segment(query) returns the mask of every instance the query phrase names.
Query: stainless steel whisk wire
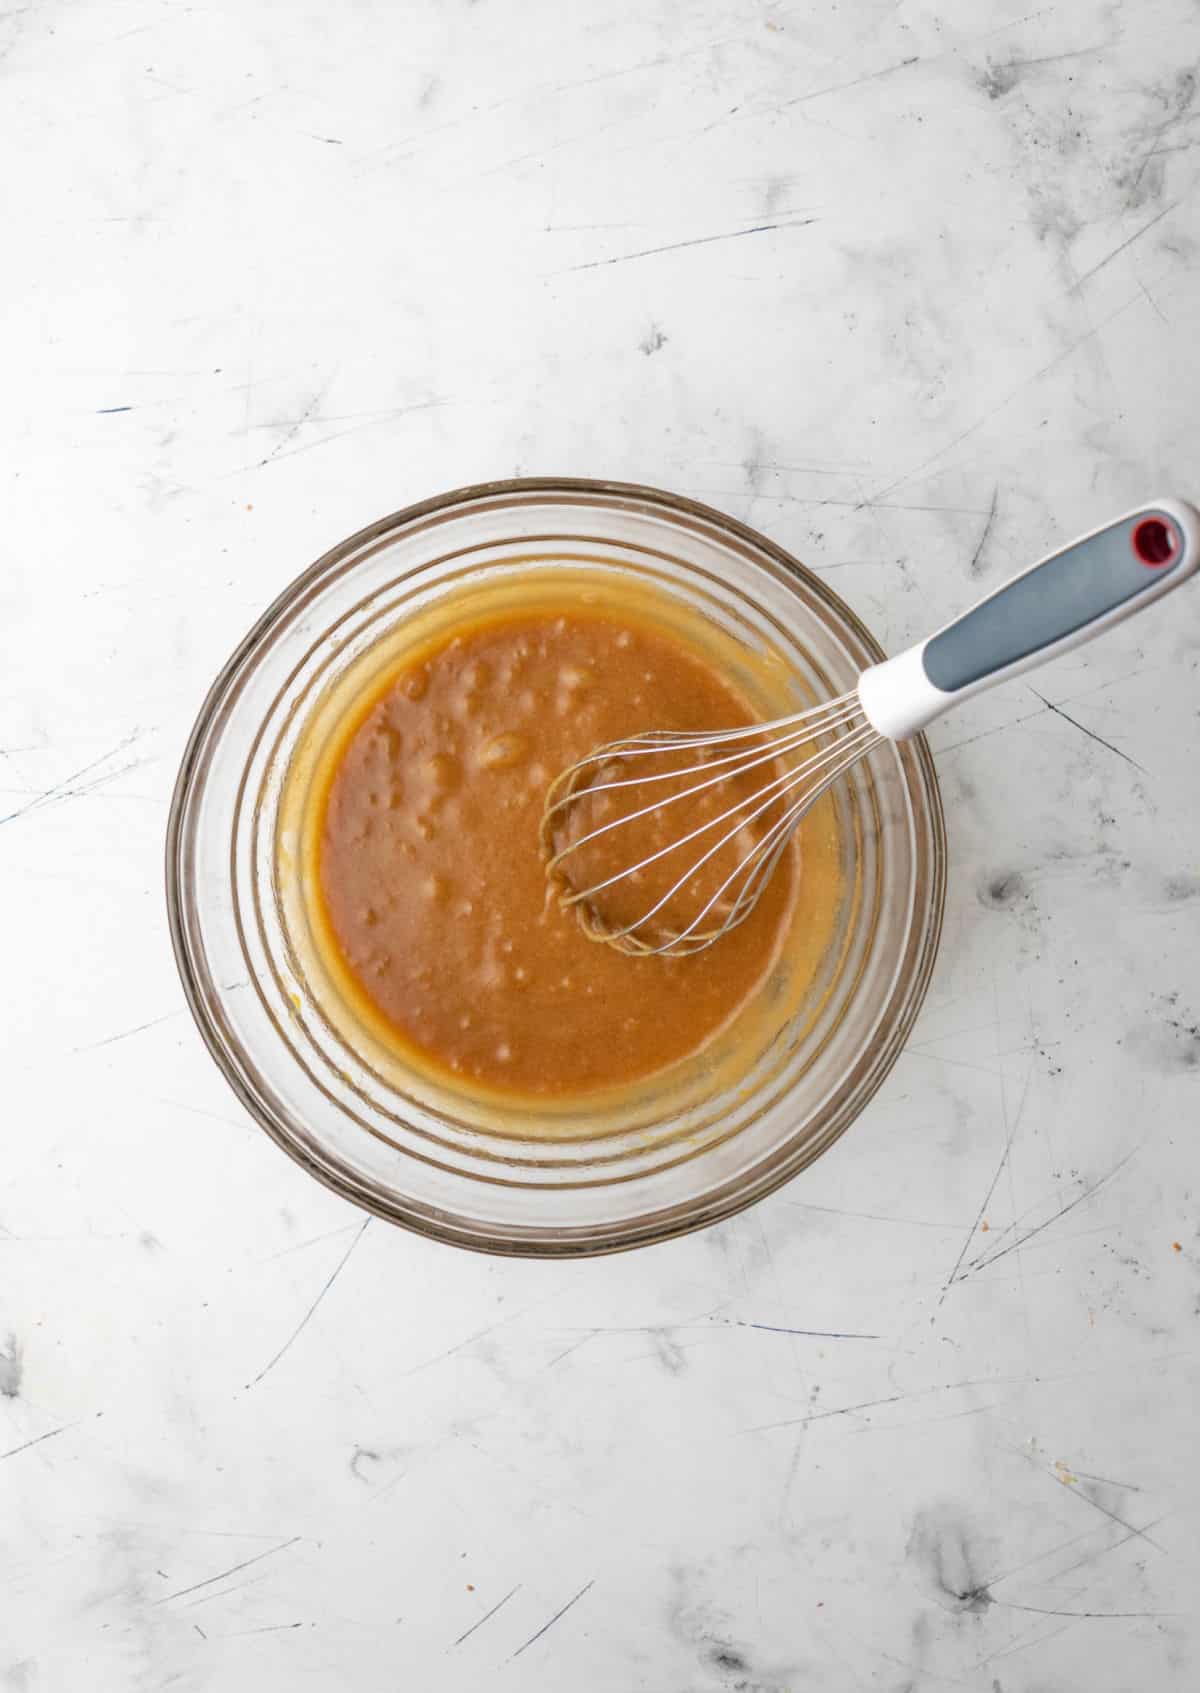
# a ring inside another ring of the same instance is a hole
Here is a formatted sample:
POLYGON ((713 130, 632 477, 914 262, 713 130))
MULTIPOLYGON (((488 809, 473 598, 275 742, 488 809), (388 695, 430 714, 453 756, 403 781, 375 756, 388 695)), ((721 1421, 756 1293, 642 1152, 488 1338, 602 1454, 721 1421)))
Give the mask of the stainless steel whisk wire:
POLYGON ((704 950, 749 915, 779 861, 801 817, 843 772, 882 738, 864 718, 856 691, 774 722, 712 732, 652 731, 598 748, 559 777, 548 792, 543 822, 543 841, 549 854, 548 873, 561 876, 561 864, 573 853, 602 836, 784 756, 826 734, 839 731, 839 739, 816 755, 765 783, 752 800, 743 799, 654 852, 586 888, 560 893, 563 905, 579 907, 590 933, 637 955, 690 954, 704 950), (699 871, 747 826, 798 788, 805 789, 770 826, 683 929, 652 946, 638 935, 699 871), (731 826, 692 863, 646 912, 621 928, 600 924, 588 906, 595 896, 734 819, 731 826), (575 801, 657 782, 676 781, 702 774, 706 779, 603 823, 555 851, 553 842, 555 820, 575 801), (749 740, 758 743, 747 750, 664 771, 588 783, 583 777, 616 761, 649 757, 675 750, 701 750, 749 740), (738 880, 743 879, 728 913, 715 928, 703 929, 704 921, 738 880))

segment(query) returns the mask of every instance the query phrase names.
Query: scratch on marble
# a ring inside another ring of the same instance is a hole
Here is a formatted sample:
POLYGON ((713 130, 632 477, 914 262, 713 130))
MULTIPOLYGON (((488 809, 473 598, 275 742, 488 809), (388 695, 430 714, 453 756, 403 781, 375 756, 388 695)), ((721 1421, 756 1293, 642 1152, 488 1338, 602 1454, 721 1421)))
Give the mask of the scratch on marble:
MULTIPOLYGON (((1068 1490, 1082 1502, 1090 1506, 1110 1521, 1126 1531, 1126 1535, 1108 1550, 1113 1550, 1127 1539, 1134 1538, 1142 1540, 1159 1552, 1165 1552, 1166 1548, 1159 1542, 1153 1539, 1149 1531, 1164 1519, 1157 1518, 1143 1527, 1138 1526, 1100 1504, 1095 1498, 1074 1486, 1068 1490)), ((1063 1487, 1067 1485, 1061 1477, 1055 1477, 1063 1487)))
POLYGON ((1068 1617, 1082 1619, 1108 1619, 1163 1618, 1177 1616, 1182 1613, 1163 1611, 1124 1611, 1102 1612, 1061 1610, 1045 1608, 1005 1601, 997 1601, 1008 1609, 1055 1617, 1068 1617))
POLYGON ((70 1423, 44 1433, 0 1454, 0 1461, 10 1458, 52 1439, 78 1425, 74 1423, 70 1423))
POLYGON ((810 1202, 784 1200, 780 1203, 790 1208, 814 1211, 834 1216, 914 1227, 951 1231, 961 1227, 960 1222, 939 1222, 931 1220, 886 1215, 820 1205, 810 1202))
POLYGON ((971 745, 983 739, 1034 720, 1044 715, 1044 711, 1041 710, 1024 714, 1017 718, 957 741, 937 746, 936 751, 939 758, 951 752, 971 745))
MULTIPOLYGON (((1054 1581, 1056 1585, 1075 1570, 1106 1557, 1144 1532, 1131 1528, 1130 1531, 1107 1545, 1094 1550, 1054 1573, 1054 1581)), ((1087 1531, 1062 1542, 993 1579, 990 1585, 1007 1580, 1085 1538, 1094 1531, 1087 1531)), ((988 1663, 1022 1649, 1029 1644, 1040 1644, 1066 1630, 1056 1630, 1050 1635, 1033 1638, 1032 1633, 1024 1635, 1015 1643, 1001 1650, 993 1651, 977 1661, 973 1668, 980 1670, 988 1663)), ((1011 1609, 1037 1609, 998 1599, 999 1604, 1011 1609)), ((1146 1529, 1155 1528, 1161 1519, 1157 1519, 1146 1525, 1146 1529)), ((1109 1616, 1116 1613, 1102 1613, 1109 1616)))
POLYGON ((373 1219, 368 1216, 363 1222, 336 1267, 292 1333, 276 1353, 253 1380, 247 1384, 247 1389, 256 1386, 275 1366, 287 1352, 307 1325, 345 1267, 373 1219))
POLYGON ((269 1632, 273 1632, 293 1630, 304 1626, 303 1620, 284 1624, 266 1625, 246 1630, 233 1631, 223 1636, 223 1638, 237 1638, 269 1632))
POLYGON ((783 103, 775 110, 786 110, 829 94, 845 91, 889 76, 920 63, 920 56, 914 55, 878 70, 835 85, 830 85, 810 92, 783 103))
POLYGON ((0 819, 1 826, 47 804, 71 798, 84 797, 99 787, 138 767, 146 760, 133 760, 113 770, 104 772, 79 788, 74 785, 141 738, 144 732, 139 729, 132 732, 111 749, 51 787, 39 793, 32 799, 0 819))
POLYGON ((1035 688, 1028 688, 1042 703, 1045 708, 1061 717, 1085 735, 1130 764, 1145 775, 1145 769, 1129 755, 1091 730, 1040 694, 1035 688))
MULTIPOLYGON (((828 1419, 899 1402, 914 1395, 903 1393, 893 1395, 811 1413, 803 1416, 751 1427, 744 1432, 751 1433, 769 1432, 779 1429, 806 1425, 812 1422, 828 1419)), ((931 1392, 938 1389, 917 1390, 931 1392)))
POLYGON ((1145 1490, 1139 1485, 1120 1482, 1090 1472, 1086 1472, 1072 1465, 1072 1472, 1077 1478, 1090 1480, 1125 1491, 1141 1492, 1145 1490))
POLYGON ((1136 1148, 1116 1163, 1109 1172, 1057 1210, 1053 1215, 1007 1244, 974 1260, 957 1279, 961 1280, 997 1262, 1041 1233, 1097 1193, 1123 1169, 1137 1154, 1136 1148))
POLYGON ((904 1050, 903 1056, 920 1058, 941 1065, 968 1070, 983 1076, 1001 1076, 1003 1071, 966 1060, 951 1058, 942 1054, 928 1051, 919 1046, 904 1050))
POLYGON ((610 266, 664 253, 790 228, 802 228, 818 222, 814 217, 758 225, 742 229, 717 233, 706 236, 657 246, 603 259, 591 261, 567 267, 560 275, 610 266))
MULTIPOLYGON (((764 498, 778 502, 800 506, 845 508, 853 511, 870 510, 913 512, 922 513, 931 512, 950 515, 989 515, 984 507, 944 504, 892 502, 869 498, 837 498, 830 496, 804 496, 785 491, 756 490, 764 498)), ((734 499, 744 497, 747 489, 695 488, 692 493, 707 498, 734 499)), ((792 467, 774 465, 760 460, 755 465, 759 472, 787 470, 792 467)), ((851 473, 813 471, 804 473, 818 475, 842 475, 851 473)))
POLYGON ((548 1361, 545 1368, 550 1369, 594 1338, 600 1331, 596 1329, 592 1329, 548 1361))
POLYGON ((1156 300, 1140 277, 1137 277, 1138 283, 1144 297, 1155 313, 1164 324, 1169 324, 1170 320, 1167 315, 1161 308, 1156 300))
POLYGON ((509 1663, 518 1657, 538 1640, 580 1600, 594 1585, 595 1577, 587 1583, 534 1634, 510 1655, 509 1663))
POLYGON ((994 486, 990 505, 980 538, 968 567, 968 574, 975 577, 980 573, 980 561, 992 530, 996 515, 998 499, 998 483, 994 486))
POLYGON ((451 1649, 458 1647, 501 1610, 515 1594, 521 1590, 521 1584, 516 1584, 505 1596, 453 1642, 451 1649))
POLYGON ((1170 99, 1171 108, 1162 122, 1152 126, 1149 135, 1149 144, 1145 149, 1127 190, 1126 203, 1131 208, 1142 202, 1141 185, 1151 160, 1170 152, 1187 150, 1197 143, 1189 141, 1179 146, 1160 147, 1163 136, 1182 122, 1192 121, 1189 110, 1197 91, 1197 78, 1194 71, 1187 69, 1178 72, 1170 99))
POLYGON ((471 125, 516 103, 528 100, 538 95, 555 96, 600 83, 622 78, 648 70, 657 70, 740 40, 740 37, 728 37, 701 44, 676 53, 662 54, 581 78, 560 82, 546 81, 486 105, 476 106, 467 114, 436 124, 426 124, 414 133, 401 136, 391 142, 364 155, 364 159, 383 158, 387 163, 404 147, 450 130, 471 125))
POLYGON ((304 425, 312 420, 329 387, 328 380, 312 397, 299 416, 290 426, 275 447, 258 464, 257 468, 261 469, 270 463, 283 452, 304 425))
MULTIPOLYGON (((1047 1644, 1077 1625, 1075 1621, 1070 1621, 1055 1629, 1040 1635, 1036 1634, 1036 1626, 1007 1647, 993 1651, 977 1661, 974 1668, 978 1670, 1001 1659, 1030 1648, 1047 1644)), ((996 1679, 993 1683, 993 1692, 1000 1684, 996 1679)))
MULTIPOLYGON (((508 1316, 501 1318, 468 1335, 452 1346, 412 1367, 403 1374, 407 1376, 414 1375, 443 1362, 469 1346, 487 1337, 498 1329, 510 1326, 539 1309, 561 1297, 561 1292, 555 1291, 522 1307, 508 1316)), ((588 1331, 588 1336, 607 1331, 593 1328, 588 1331)))
POLYGON ((266 1559, 272 1557, 298 1543, 302 1537, 297 1535, 275 1547, 269 1549, 251 1558, 224 1570, 211 1577, 164 1596, 153 1603, 156 1607, 201 1590, 266 1559))
POLYGON ((495 1330, 515 1321, 526 1313, 522 1312, 509 1317, 501 1319, 474 1332, 453 1346, 413 1367, 405 1373, 411 1375, 421 1372, 438 1364, 455 1355, 463 1349, 492 1334, 495 1330))
MULTIPOLYGON (((341 1236, 355 1228, 356 1224, 352 1223, 293 1244, 274 1253, 268 1254, 257 1262, 268 1263, 308 1248, 323 1241, 341 1236)), ((231 1119, 220 1118, 219 1121, 231 1121, 231 1119)))
MULTIPOLYGON (((1055 1543, 1013 1566, 987 1579, 985 1585, 992 1588, 1052 1559, 1058 1554, 1103 1531, 1093 1527, 1081 1531, 1055 1543)), ((1091 1551, 1064 1570, 1056 1570, 1053 1578, 1056 1582, 1076 1568, 1091 1561, 1097 1560, 1127 1541, 1132 1536, 1124 1535, 1117 1540, 1091 1551)))
MULTIPOLYGON (((1002 1153, 988 1188, 981 1203, 971 1228, 963 1242, 953 1268, 942 1288, 938 1301, 938 1310, 942 1306, 951 1288, 960 1277, 961 1266, 1010 1156, 1013 1143, 1021 1122, 1033 1071, 1032 1062, 1027 1071, 1021 1098, 1012 1123, 1008 1128, 1002 1153)), ((1004 1107, 1003 1078, 1001 1080, 1001 1106, 1004 1107)))
POLYGON ((241 1120, 163 1096, 158 1096, 157 1102, 187 1113, 200 1116, 242 1130, 249 1130, 253 1128, 253 1120, 248 1113, 241 1120))
POLYGON ((989 423, 1021 394, 1066 361, 1143 297, 1140 292, 1132 295, 1101 320, 1073 341, 1052 359, 1021 381, 973 422, 943 446, 862 501, 864 507, 918 477, 989 423))
POLYGON ((117 1032, 101 1039, 72 1049, 77 1054, 96 1050, 124 1040, 183 1015, 181 1008, 125 1030, 117 1032))
POLYGON ((563 136, 552 142, 506 159, 477 173, 477 180, 482 180, 534 161, 543 166, 546 159, 568 147, 596 140, 614 130, 622 127, 627 120, 623 116, 568 136, 563 136))
POLYGON ((260 1575, 247 1577, 226 1587, 219 1587, 186 1600, 182 1608, 189 1609, 212 1603, 220 1603, 232 1595, 249 1587, 261 1585, 270 1579, 270 1572, 260 1575))
POLYGON ((1067 1482, 1058 1472, 1043 1471, 1048 1474, 1073 1497, 1090 1507, 1133 1536, 1144 1541, 1160 1553, 1166 1550, 1161 1543, 1153 1539, 1148 1530, 1153 1523, 1144 1528, 1135 1525, 1116 1512, 1106 1507, 1089 1492, 1067 1482))
POLYGON ((824 1338, 854 1340, 879 1340, 883 1336, 873 1333, 830 1331, 817 1331, 742 1321, 738 1321, 733 1326, 769 1332, 816 1338, 824 1338))
POLYGON ((1100 43, 1093 45, 1056 54, 1024 59, 1014 58, 1002 64, 989 64, 987 70, 980 79, 980 86, 990 99, 996 100, 1010 92, 1017 86, 1026 71, 1103 52, 1112 43, 1100 43))
MULTIPOLYGON (((1067 1575, 1098 1561, 1133 1540, 1140 1538, 1159 1525, 1166 1517, 1157 1517, 1146 1524, 1140 1529, 1132 1528, 1106 1545, 1090 1551, 1061 1570, 1056 1571, 1055 1579, 1058 1583, 1067 1575)), ((1087 1537, 1086 1533, 1074 1538, 1078 1540, 1087 1537)))
MULTIPOLYGON (((448 398, 437 398, 366 415, 365 421, 356 422, 346 429, 334 430, 314 440, 284 449, 287 443, 281 442, 267 458, 254 465, 243 466, 228 475, 239 476, 246 470, 257 468, 318 449, 336 441, 412 413, 436 409, 452 403, 448 398)), ((331 421, 327 419, 317 419, 318 423, 331 421)), ((290 432, 294 435, 300 424, 290 432)))
POLYGON ((1076 278, 1068 292, 1073 293, 1078 292, 1084 285, 1101 271, 1114 259, 1140 239, 1152 228, 1177 208, 1181 201, 1176 200, 1161 209, 1149 219, 1132 235, 1123 241, 1089 269, 1076 278))

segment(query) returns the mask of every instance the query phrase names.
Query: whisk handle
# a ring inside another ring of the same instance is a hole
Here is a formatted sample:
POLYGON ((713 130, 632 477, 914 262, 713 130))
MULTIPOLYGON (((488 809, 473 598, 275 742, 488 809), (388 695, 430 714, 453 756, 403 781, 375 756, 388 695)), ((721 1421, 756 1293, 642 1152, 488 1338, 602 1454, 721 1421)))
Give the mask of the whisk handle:
POLYGON ((1164 498, 1131 511, 1046 556, 920 644, 864 672, 859 681, 859 700, 873 727, 893 740, 906 739, 962 700, 1012 676, 1035 667, 1091 639, 1176 588, 1200 566, 1200 515, 1188 502, 1164 498))

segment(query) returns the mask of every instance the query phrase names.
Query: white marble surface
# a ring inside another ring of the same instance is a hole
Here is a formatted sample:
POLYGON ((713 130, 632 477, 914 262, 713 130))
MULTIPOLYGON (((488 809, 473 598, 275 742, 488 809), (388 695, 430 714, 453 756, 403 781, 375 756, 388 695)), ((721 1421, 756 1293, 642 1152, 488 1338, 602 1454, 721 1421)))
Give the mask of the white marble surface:
POLYGON ((712 1232, 620 1259, 563 1266, 482 1261, 371 1223, 308 1180, 243 1118, 183 1011, 165 929, 159 862, 178 753, 210 676, 265 602, 324 547, 375 516, 450 486, 521 471, 628 477, 693 493, 755 523, 823 572, 894 649, 1069 533, 1155 491, 1200 492, 1199 12, 1188 2, 751 4, 752 0, 198 5, 35 0, 0 12, 0 123, 5 165, 0 730, 4 1129, 0 1198, 0 1685, 5 1691, 522 1689, 614 1693, 1189 1690, 1197 1686, 1200 964, 1200 589, 1038 677, 976 701, 934 732, 953 853, 947 926, 936 980, 909 1049, 864 1117, 820 1164, 765 1205, 712 1232))

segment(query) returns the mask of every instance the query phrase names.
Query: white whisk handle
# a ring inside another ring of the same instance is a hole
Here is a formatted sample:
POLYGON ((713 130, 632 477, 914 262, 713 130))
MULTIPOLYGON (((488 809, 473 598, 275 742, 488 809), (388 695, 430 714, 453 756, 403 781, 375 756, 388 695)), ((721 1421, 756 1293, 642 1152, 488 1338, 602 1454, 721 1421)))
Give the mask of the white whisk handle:
POLYGON ((1129 512, 1042 559, 923 642, 863 672, 857 687, 862 709, 876 731, 895 741, 911 736, 961 700, 1079 646, 1176 588, 1200 566, 1200 514, 1187 502, 1165 498, 1129 512))

